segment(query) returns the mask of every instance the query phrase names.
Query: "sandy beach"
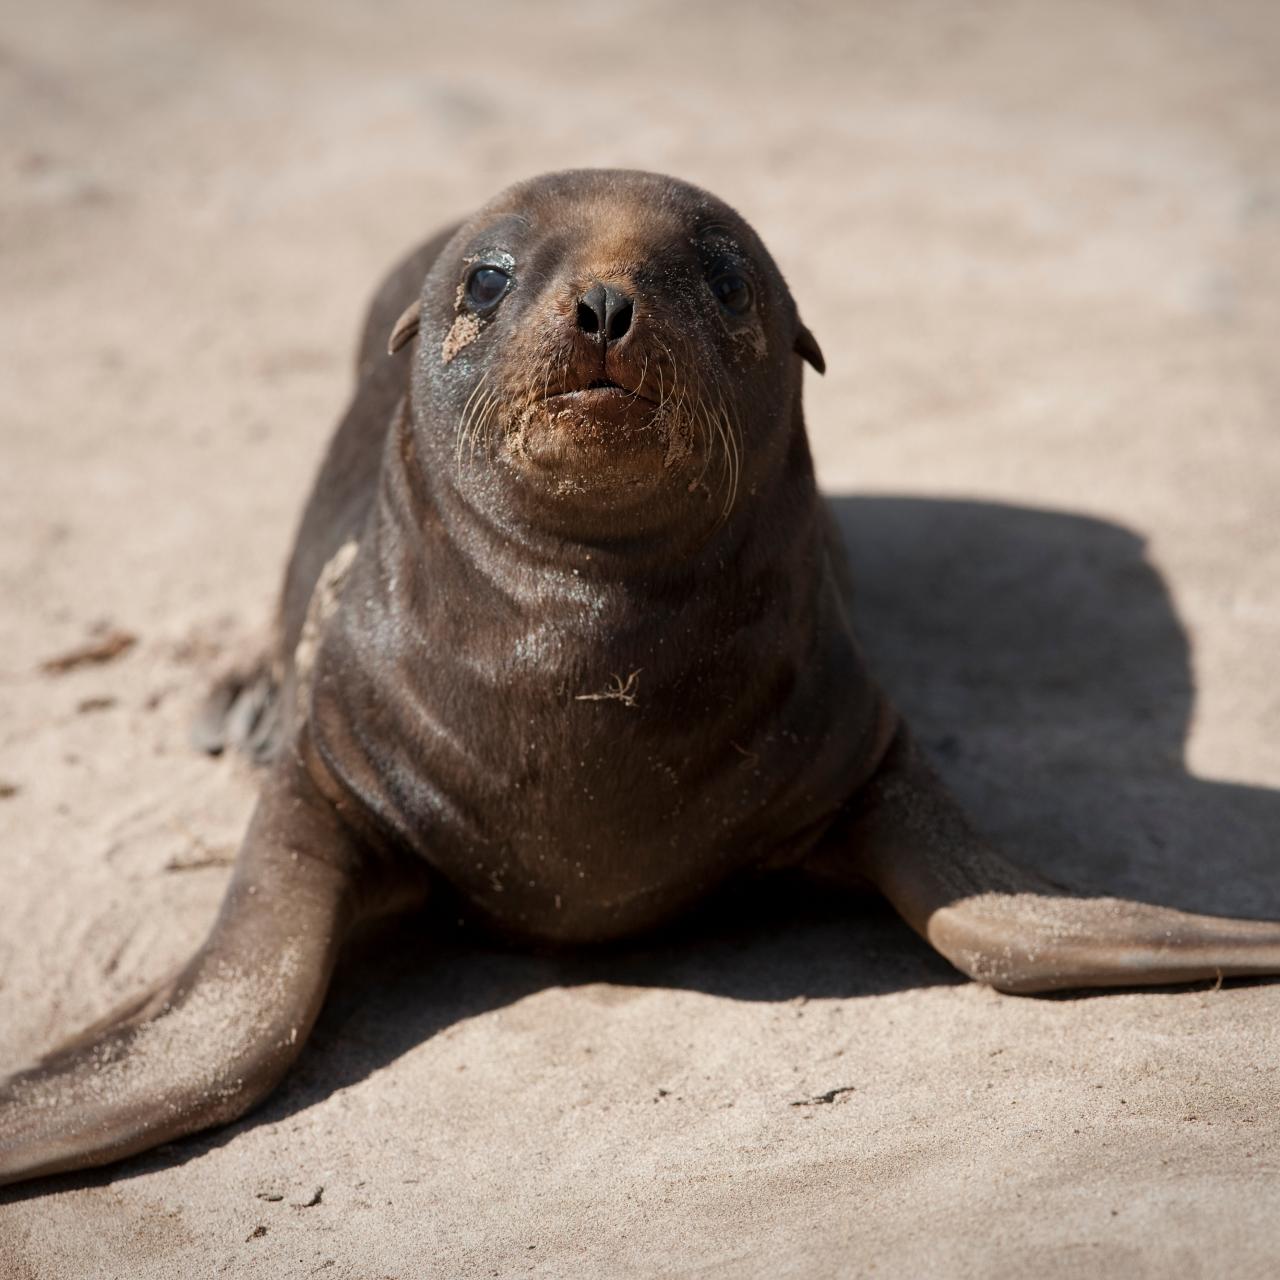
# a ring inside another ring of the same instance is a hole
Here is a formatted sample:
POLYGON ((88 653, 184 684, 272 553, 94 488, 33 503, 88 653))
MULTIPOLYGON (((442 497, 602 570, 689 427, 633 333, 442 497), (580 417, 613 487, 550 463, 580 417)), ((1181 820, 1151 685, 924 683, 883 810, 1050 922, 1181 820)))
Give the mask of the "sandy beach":
MULTIPOLYGON (((12 1070, 171 969, 195 947, 214 915, 257 785, 243 760, 202 758, 188 744, 191 718, 210 682, 265 634, 301 503, 349 391, 356 330, 372 285, 405 249, 519 177, 581 164, 654 168, 705 185, 744 212, 776 255, 830 368, 807 382, 805 404, 822 483, 835 501, 861 591, 860 633, 873 665, 981 826, 1021 861, 1078 887, 1201 911, 1280 918, 1280 10, 1268 3, 1044 3, 443 5, 0 0, 0 1073, 12 1070), (109 658, 50 671, 49 661, 115 638, 109 658)), ((668 932, 612 951, 553 959, 397 925, 354 946, 299 1068, 246 1120, 101 1171, 0 1192, 0 1278, 323 1277, 327 1280, 897 1278, 1274 1277, 1280 1255, 1280 983, 1027 1000, 966 982, 879 903, 783 889, 732 894, 668 932)))

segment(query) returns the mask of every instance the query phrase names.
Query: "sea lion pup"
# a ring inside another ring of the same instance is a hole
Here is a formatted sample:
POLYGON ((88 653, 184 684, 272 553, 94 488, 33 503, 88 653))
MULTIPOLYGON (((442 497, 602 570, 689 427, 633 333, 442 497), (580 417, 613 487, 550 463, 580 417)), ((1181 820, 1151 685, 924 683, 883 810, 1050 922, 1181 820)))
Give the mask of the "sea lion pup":
POLYGON ((204 737, 216 749, 236 722, 271 763, 221 911, 207 940, 182 971, 0 1086, 0 1181, 106 1163, 242 1114, 270 1091, 300 1051, 322 1003, 338 946, 356 919, 415 902, 444 884, 505 935, 578 944, 613 938, 658 924, 739 871, 805 865, 828 877, 876 884, 909 923, 966 974, 1008 992, 1165 982, 1280 971, 1280 925, 1209 918, 1113 900, 1078 898, 1005 862, 975 834, 866 670, 853 636, 843 556, 814 479, 801 409, 802 362, 824 365, 776 267, 751 228, 720 200, 671 178, 632 172, 566 172, 516 186, 403 263, 378 292, 360 349, 358 386, 308 503, 283 590, 278 651, 257 678, 226 687, 204 737))

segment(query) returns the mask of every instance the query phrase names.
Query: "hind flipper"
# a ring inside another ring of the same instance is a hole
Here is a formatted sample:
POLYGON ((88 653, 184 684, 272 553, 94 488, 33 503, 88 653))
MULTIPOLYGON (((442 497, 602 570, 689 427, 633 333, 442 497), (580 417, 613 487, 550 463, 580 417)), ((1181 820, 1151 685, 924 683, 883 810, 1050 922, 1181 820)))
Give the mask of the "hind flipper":
POLYGON ((919 934, 965 974, 1006 992, 1032 993, 1063 989, 1170 984, 1225 977, 1280 975, 1280 923, 1204 916, 1132 901, 1075 894, 1002 858, 983 840, 902 728, 876 776, 852 802, 849 823, 813 864, 818 873, 870 880, 919 934))
POLYGON ((358 904, 355 888, 364 853, 291 750, 273 767, 244 841, 228 891, 210 935, 193 959, 176 975, 0 1085, 0 1184, 107 1163, 241 1115, 267 1095, 300 1052, 324 998, 338 947, 358 904))
POLYGON ((284 709, 280 663, 265 657, 260 660, 229 672, 216 682, 198 712, 191 729, 191 740, 196 749, 211 755, 219 755, 228 750, 241 750, 256 764, 266 764, 276 757, 288 731, 284 709))

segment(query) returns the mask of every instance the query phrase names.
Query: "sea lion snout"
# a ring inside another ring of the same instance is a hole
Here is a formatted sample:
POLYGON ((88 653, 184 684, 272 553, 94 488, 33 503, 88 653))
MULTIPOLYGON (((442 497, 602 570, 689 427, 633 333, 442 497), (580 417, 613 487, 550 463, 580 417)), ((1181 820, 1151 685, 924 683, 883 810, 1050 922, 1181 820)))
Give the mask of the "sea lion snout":
POLYGON ((634 302, 630 293, 616 285, 603 283, 597 280, 578 302, 575 317, 578 329, 604 348, 608 343, 620 341, 630 330, 634 312, 634 302))
POLYGON ((544 400, 578 392, 609 390, 628 392, 634 400, 652 408, 660 402, 657 386, 645 390, 650 368, 657 374, 660 353, 648 321, 662 300, 644 296, 629 272, 603 271, 568 272, 543 304, 541 315, 533 314, 523 327, 541 339, 536 350, 529 350, 523 333, 516 338, 517 360, 544 360, 552 367, 550 377, 544 377, 544 400))

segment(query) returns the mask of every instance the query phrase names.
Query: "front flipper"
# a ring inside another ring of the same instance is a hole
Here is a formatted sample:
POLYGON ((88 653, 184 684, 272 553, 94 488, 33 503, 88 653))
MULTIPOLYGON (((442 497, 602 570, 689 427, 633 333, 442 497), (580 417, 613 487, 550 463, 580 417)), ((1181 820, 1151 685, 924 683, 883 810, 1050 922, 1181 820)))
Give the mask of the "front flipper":
POLYGON ((357 905, 354 886, 363 851, 291 750, 271 771, 243 843, 230 886, 208 939, 178 975, 124 1007, 0 1085, 0 1184, 111 1162, 175 1138, 237 1117, 264 1098, 298 1055, 324 999, 336 953, 357 905))
POLYGON ((1280 975, 1280 923, 1205 916, 1125 900, 1077 895, 1000 857, 973 829, 966 816, 901 727, 876 776, 852 802, 849 823, 838 832, 838 843, 817 857, 813 869, 822 875, 871 880, 911 926, 964 974, 1004 991, 1024 994, 1063 989, 1168 984, 1231 976, 1280 975))

